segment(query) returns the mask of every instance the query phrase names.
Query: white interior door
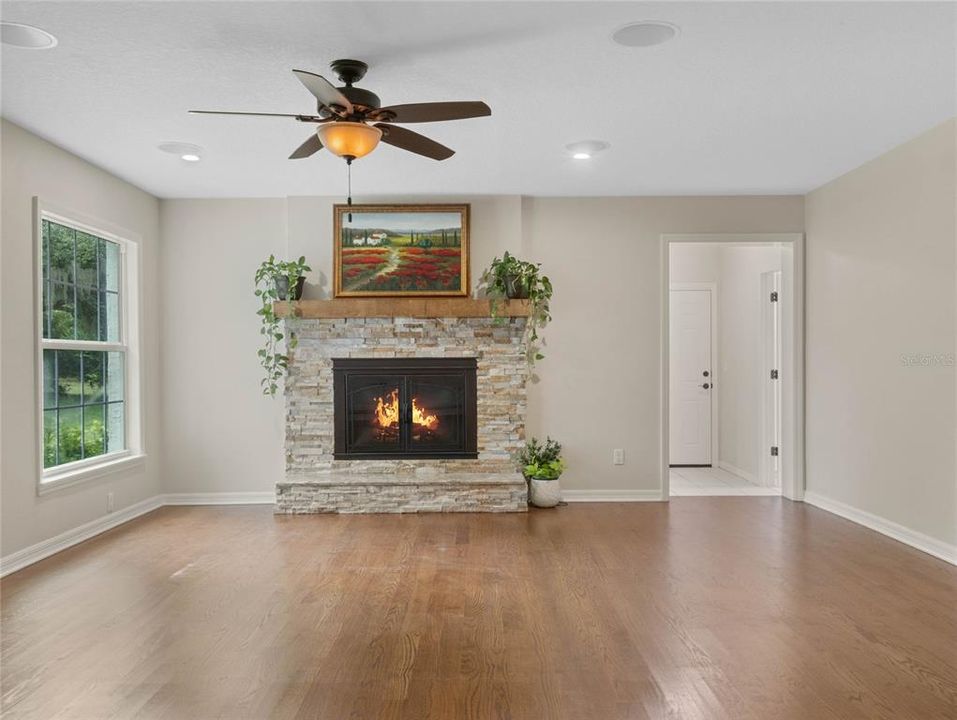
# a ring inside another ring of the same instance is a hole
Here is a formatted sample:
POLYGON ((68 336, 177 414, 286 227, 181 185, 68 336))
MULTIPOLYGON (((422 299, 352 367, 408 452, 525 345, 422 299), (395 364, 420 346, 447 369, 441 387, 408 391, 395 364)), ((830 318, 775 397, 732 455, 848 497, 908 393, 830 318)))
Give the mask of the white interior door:
POLYGON ((712 398, 713 370, 711 366, 712 350, 712 292, 708 289, 672 290, 670 294, 670 465, 710 465, 712 461, 712 398))

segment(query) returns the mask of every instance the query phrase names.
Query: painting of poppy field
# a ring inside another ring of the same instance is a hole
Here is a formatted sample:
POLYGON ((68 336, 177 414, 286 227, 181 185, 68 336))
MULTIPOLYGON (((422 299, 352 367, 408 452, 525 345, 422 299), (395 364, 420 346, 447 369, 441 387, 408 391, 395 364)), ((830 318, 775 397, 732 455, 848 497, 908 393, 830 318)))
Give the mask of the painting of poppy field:
POLYGON ((468 295, 468 205, 407 206, 337 205, 335 209, 335 284, 337 297, 433 295, 464 296, 468 295))

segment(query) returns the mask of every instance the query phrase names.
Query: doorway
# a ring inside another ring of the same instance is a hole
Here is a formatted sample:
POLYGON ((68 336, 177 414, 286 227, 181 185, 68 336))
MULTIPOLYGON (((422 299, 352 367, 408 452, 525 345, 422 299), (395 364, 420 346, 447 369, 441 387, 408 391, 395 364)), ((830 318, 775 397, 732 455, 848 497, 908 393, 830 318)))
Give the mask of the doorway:
POLYGON ((803 235, 703 235, 663 236, 663 328, 662 495, 782 495, 798 500, 803 496, 803 401, 803 336, 803 295, 798 284, 802 271, 803 235))

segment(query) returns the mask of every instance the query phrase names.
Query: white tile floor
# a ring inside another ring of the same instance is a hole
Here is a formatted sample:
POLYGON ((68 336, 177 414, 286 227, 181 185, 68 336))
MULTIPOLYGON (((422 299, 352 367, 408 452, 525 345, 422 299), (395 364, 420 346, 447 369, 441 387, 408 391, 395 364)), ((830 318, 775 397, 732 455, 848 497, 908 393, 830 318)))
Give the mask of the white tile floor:
POLYGON ((677 496, 773 495, 780 495, 779 489, 759 486, 742 477, 720 468, 714 467, 679 467, 670 469, 670 496, 677 496))

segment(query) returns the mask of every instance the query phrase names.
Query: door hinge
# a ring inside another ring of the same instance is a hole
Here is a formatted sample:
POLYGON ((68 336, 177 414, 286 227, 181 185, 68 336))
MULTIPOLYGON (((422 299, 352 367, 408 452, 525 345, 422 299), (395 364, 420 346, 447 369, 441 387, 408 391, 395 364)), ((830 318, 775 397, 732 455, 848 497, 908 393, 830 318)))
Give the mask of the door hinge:
POLYGON ((773 290, 770 294, 770 302, 778 302, 778 292, 773 290))
POLYGON ((771 456, 776 457, 779 455, 779 450, 778 446, 772 446, 771 449, 771 456))
POLYGON ((776 369, 772 369, 770 372, 770 379, 775 380, 779 379, 779 371, 776 369))

